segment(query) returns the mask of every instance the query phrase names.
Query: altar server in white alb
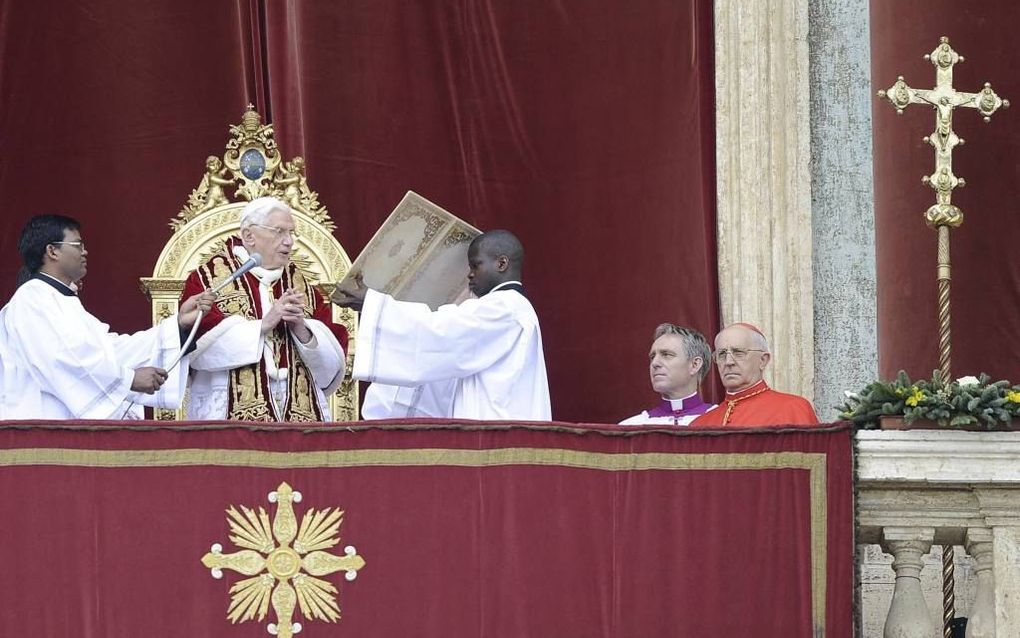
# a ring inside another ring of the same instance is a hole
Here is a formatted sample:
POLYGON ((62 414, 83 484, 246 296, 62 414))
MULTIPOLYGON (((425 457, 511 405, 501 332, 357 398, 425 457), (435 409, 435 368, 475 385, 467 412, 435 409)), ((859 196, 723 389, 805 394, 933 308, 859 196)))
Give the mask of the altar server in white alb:
POLYGON ((507 230, 494 230, 477 237, 468 248, 469 288, 476 297, 457 305, 444 305, 434 312, 425 304, 398 301, 390 296, 364 287, 345 292, 350 299, 339 304, 361 310, 353 374, 355 378, 372 382, 363 410, 364 418, 430 416, 488 420, 551 420, 551 408, 539 321, 521 283, 524 251, 519 239, 507 230))
POLYGON ((39 215, 27 222, 17 245, 25 265, 19 275, 19 287, 7 305, 0 309, 0 419, 102 419, 141 418, 141 405, 165 408, 178 408, 183 397, 188 371, 188 356, 169 373, 164 368, 177 358, 183 341, 201 310, 208 311, 215 296, 207 290, 185 300, 178 315, 167 318, 155 327, 127 336, 110 332, 108 326, 85 310, 77 294, 77 283, 85 276, 87 252, 77 220, 61 215, 39 215))

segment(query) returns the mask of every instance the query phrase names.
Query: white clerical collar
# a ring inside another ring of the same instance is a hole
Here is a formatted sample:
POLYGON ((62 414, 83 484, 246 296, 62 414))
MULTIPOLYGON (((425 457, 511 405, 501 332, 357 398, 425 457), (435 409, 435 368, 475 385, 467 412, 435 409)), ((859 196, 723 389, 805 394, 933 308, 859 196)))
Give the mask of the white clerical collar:
MULTIPOLYGON (((271 270, 260 267, 253 267, 250 272, 265 286, 271 286, 282 277, 284 271, 283 267, 271 270)), ((234 255, 243 262, 247 261, 250 257, 249 253, 243 245, 235 245, 232 249, 234 255)))
POLYGON ((41 278, 45 278, 44 281, 54 287, 63 294, 70 296, 77 296, 78 287, 72 282, 70 285, 48 274, 41 271, 36 271, 35 275, 41 278))
POLYGON ((502 288, 508 287, 514 285, 524 288, 522 282, 515 280, 503 282, 493 287, 489 292, 493 292, 502 288))
POLYGON ((677 411, 684 409, 684 402, 698 395, 697 389, 695 392, 685 397, 678 399, 670 399, 663 396, 662 399, 669 402, 672 410, 677 411))

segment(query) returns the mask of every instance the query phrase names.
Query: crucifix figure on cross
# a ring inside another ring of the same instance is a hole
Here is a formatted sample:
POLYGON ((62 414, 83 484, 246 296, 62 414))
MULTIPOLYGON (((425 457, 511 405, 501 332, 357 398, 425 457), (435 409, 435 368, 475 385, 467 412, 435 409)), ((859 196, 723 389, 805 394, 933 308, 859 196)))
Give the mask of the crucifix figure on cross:
POLYGON ((935 169, 932 175, 925 176, 921 179, 936 191, 936 204, 927 210, 925 217, 928 224, 935 228, 943 226, 958 227, 962 222, 962 212, 950 203, 952 190, 965 185, 965 181, 952 172, 952 152, 955 146, 964 144, 964 140, 956 135, 952 127, 953 114, 956 108, 976 108, 981 114, 986 123, 999 108, 1008 108, 1009 102, 1000 98, 987 82, 978 93, 957 91, 953 86, 953 66, 965 59, 949 46, 948 38, 943 36, 935 50, 923 57, 936 67, 936 84, 934 89, 915 89, 906 84, 902 76, 887 90, 879 91, 879 96, 887 98, 901 115, 909 104, 929 104, 936 112, 935 130, 923 140, 935 149, 935 169))

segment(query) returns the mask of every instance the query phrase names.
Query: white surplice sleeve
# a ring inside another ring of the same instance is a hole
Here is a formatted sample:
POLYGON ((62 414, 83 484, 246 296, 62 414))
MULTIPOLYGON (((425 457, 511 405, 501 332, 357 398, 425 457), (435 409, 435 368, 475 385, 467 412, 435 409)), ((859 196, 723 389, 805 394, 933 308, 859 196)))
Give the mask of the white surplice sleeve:
MULTIPOLYGON (((26 283, 5 310, 3 333, 9 355, 15 359, 9 368, 21 376, 22 392, 8 418, 19 418, 19 411, 28 414, 22 419, 50 413, 48 406, 57 401, 66 411, 64 418, 100 419, 120 418, 125 410, 124 400, 140 397, 131 391, 135 367, 155 365, 160 353, 176 353, 171 340, 179 340, 175 318, 169 319, 173 327, 157 327, 132 335, 111 335, 107 326, 84 310, 77 298, 52 294, 45 285, 34 286, 26 283)), ((5 393, 11 394, 12 388, 5 388, 5 393)))
POLYGON ((337 339, 330 329, 320 321, 313 319, 305 319, 305 323, 311 332, 312 337, 308 344, 303 344, 296 338, 292 338, 296 351, 311 373, 316 385, 327 395, 331 394, 339 387, 343 380, 346 362, 343 350, 337 339))
MULTIPOLYGON (((165 370, 179 354, 181 346, 181 337, 177 316, 175 315, 163 320, 151 329, 129 335, 123 335, 108 333, 117 361, 132 370, 132 382, 135 369, 147 366, 157 367, 165 370)), ((169 370, 167 379, 157 392, 150 394, 130 392, 126 398, 134 404, 158 408, 175 409, 180 406, 184 396, 189 372, 189 357, 185 356, 173 370, 169 370)))
POLYGON ((256 363, 262 356, 264 345, 264 338, 262 334, 262 319, 249 319, 236 315, 224 317, 224 319, 198 339, 195 350, 191 355, 190 365, 193 369, 213 372, 229 370, 256 363))
POLYGON ((470 299, 459 305, 442 306, 434 312, 425 304, 397 301, 391 296, 369 289, 360 317, 353 374, 357 379, 401 386, 415 386, 431 382, 464 378, 491 368, 495 362, 513 354, 514 348, 524 331, 513 309, 500 294, 487 295, 479 299, 470 299))
POLYGON ((411 387, 395 386, 378 383, 372 383, 366 391, 361 411, 361 417, 366 420, 429 417, 436 418, 451 417, 453 410, 453 402, 456 380, 444 380, 411 387))

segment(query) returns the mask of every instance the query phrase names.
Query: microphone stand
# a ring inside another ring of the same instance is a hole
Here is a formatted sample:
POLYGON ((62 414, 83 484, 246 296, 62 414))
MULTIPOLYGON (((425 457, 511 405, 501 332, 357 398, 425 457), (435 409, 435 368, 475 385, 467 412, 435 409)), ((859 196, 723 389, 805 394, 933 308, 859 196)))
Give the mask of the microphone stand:
MULTIPOLYGON (((200 309, 189 334, 182 346, 178 354, 171 364, 166 369, 167 372, 172 371, 179 363, 193 342, 197 334, 198 328, 205 313, 200 309)), ((227 278, 211 291, 216 294, 227 285, 233 282, 252 268, 257 266, 262 262, 257 252, 252 256, 254 261, 252 266, 246 269, 242 266, 232 276, 227 278)))
MULTIPOLYGON (((218 294, 221 289, 239 278, 253 268, 261 265, 262 259, 260 253, 252 253, 247 261, 236 271, 229 277, 223 281, 212 290, 213 294, 218 294)), ((177 356, 166 370, 168 372, 172 371, 179 363, 195 339, 200 323, 204 315, 203 311, 199 310, 196 318, 188 337, 182 345, 180 350, 177 356)))
MULTIPOLYGON (((236 271, 218 285, 211 291, 215 294, 218 294, 220 290, 236 280, 255 267, 261 266, 262 260, 260 253, 252 253, 247 261, 236 271)), ((177 355, 165 370, 168 374, 178 365, 196 337, 199 326, 205 313, 200 308, 187 338, 181 347, 177 355)), ((125 418, 136 402, 128 400, 128 404, 120 419, 125 418)))

